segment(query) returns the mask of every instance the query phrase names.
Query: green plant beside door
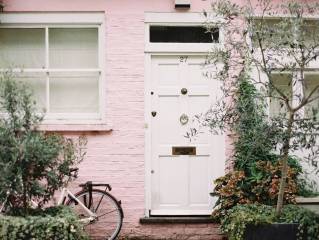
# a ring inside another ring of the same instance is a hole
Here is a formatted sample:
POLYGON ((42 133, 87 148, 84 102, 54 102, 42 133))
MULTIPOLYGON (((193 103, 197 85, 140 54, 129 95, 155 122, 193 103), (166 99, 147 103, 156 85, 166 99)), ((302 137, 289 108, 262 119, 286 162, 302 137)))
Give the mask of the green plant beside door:
MULTIPOLYGON (((249 1, 243 7, 230 1, 213 1, 211 13, 206 13, 208 31, 217 25, 224 30, 225 39, 224 48, 215 48, 208 54, 207 61, 211 66, 223 66, 214 72, 213 77, 223 82, 223 99, 207 112, 197 117, 202 126, 218 131, 232 132, 234 140, 234 153, 232 157, 234 164, 234 171, 216 180, 214 195, 219 197, 213 216, 222 222, 222 229, 232 239, 242 239, 246 237, 244 231, 246 224, 296 223, 300 225, 296 238, 301 238, 306 231, 306 239, 318 239, 317 227, 319 223, 317 215, 297 207, 282 207, 286 204, 294 203, 297 192, 310 192, 298 182, 302 171, 298 158, 292 154, 301 150, 310 153, 303 159, 316 168, 318 157, 317 132, 319 132, 318 115, 318 107, 313 105, 319 100, 319 80, 309 85, 309 65, 316 64, 319 57, 319 24, 316 18, 310 19, 319 12, 319 4, 302 4, 295 1, 286 2, 282 5, 276 6, 269 0, 259 0, 255 6, 249 1), (277 112, 271 115, 265 110, 274 106, 273 102, 277 103, 277 112), (254 217, 249 218, 242 210, 249 210, 254 217), (298 212, 299 219, 285 213, 298 212), (308 219, 311 225, 304 224, 303 219, 308 219), (303 91, 296 91, 296 86, 303 91)), ((192 137, 200 131, 191 129, 188 136, 192 137)))

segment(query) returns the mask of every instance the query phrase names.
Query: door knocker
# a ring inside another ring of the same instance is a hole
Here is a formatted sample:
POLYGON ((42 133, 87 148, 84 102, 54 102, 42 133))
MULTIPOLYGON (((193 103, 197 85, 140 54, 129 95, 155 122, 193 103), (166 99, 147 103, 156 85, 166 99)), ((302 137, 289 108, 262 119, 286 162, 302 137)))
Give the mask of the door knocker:
POLYGON ((189 120, 188 116, 186 114, 182 114, 180 117, 180 123, 183 125, 187 124, 189 120))

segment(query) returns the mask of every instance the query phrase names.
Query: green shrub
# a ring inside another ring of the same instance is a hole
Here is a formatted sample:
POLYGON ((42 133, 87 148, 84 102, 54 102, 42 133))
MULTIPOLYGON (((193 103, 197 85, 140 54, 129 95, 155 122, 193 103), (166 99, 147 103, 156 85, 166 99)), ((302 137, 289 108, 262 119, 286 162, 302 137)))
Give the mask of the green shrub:
POLYGON ((31 210, 30 215, 26 217, 10 216, 0 216, 0 240, 42 240, 46 239, 51 240, 84 240, 88 239, 87 235, 83 232, 82 226, 79 222, 77 217, 68 207, 62 206, 58 206, 60 207, 49 208, 45 210, 31 210))
MULTIPOLYGON (((249 175, 250 172, 246 173, 243 171, 233 171, 215 180, 215 186, 214 191, 211 195, 219 197, 212 215, 213 219, 218 222, 223 218, 227 211, 229 209, 239 204, 247 204, 260 203, 268 205, 275 205, 279 189, 279 182, 281 170, 281 166, 279 162, 263 161, 258 161, 254 170, 255 176, 249 175)), ((295 203, 295 198, 297 190, 296 180, 297 178, 297 170, 289 166, 287 184, 284 197, 285 203, 295 203)))
MULTIPOLYGON (((278 130, 269 124, 265 112, 265 106, 261 104, 256 100, 259 96, 254 84, 249 80, 247 75, 242 74, 239 79, 235 108, 229 113, 234 119, 232 126, 232 130, 237 134, 234 143, 234 152, 233 156, 234 162, 234 171, 227 174, 215 180, 215 188, 211 195, 219 197, 212 215, 214 220, 218 222, 223 216, 227 210, 238 204, 248 204, 257 203, 269 205, 276 204, 278 194, 281 175, 281 162, 279 162, 280 156, 274 153, 277 140, 278 130)), ((295 198, 299 186, 297 185, 298 175, 303 171, 297 159, 290 156, 288 160, 288 178, 284 196, 284 203, 295 203, 295 198)))
POLYGON ((19 209, 18 213, 27 216, 31 208, 31 201, 37 202, 39 209, 51 199, 55 191, 67 183, 70 175, 70 168, 83 159, 85 153, 82 150, 87 141, 81 137, 78 142, 71 139, 67 139, 60 135, 47 133, 36 130, 43 118, 36 106, 32 92, 29 86, 13 80, 13 76, 9 74, 5 74, 0 77, 0 109, 7 114, 0 119, 0 202, 4 204, 7 211, 13 212, 19 209))
POLYGON ((222 232, 228 236, 230 240, 242 240, 247 226, 250 225, 258 225, 276 223, 299 223, 299 233, 300 235, 306 232, 307 240, 318 240, 319 232, 319 215, 316 214, 304 208, 294 205, 288 205, 284 206, 282 213, 280 217, 276 217, 275 208, 266 205, 250 204, 245 205, 238 205, 229 210, 221 221, 221 228, 222 232))

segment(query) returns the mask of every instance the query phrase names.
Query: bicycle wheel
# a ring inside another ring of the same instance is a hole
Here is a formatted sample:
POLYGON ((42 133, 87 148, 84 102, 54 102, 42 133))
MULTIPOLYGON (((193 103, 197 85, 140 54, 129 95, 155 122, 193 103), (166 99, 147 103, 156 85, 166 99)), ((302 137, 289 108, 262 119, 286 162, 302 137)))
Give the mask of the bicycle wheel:
MULTIPOLYGON (((92 239, 98 240, 102 239, 106 239, 111 240, 116 239, 120 231, 122 226, 123 216, 123 212, 121 207, 118 201, 112 195, 107 192, 97 189, 93 189, 91 193, 91 198, 88 190, 83 190, 79 192, 75 195, 78 200, 82 202, 85 206, 97 215, 96 220, 85 225, 85 229, 92 239)), ((81 219, 84 218, 88 218, 89 216, 85 209, 73 199, 69 198, 66 205, 71 206, 81 219)))

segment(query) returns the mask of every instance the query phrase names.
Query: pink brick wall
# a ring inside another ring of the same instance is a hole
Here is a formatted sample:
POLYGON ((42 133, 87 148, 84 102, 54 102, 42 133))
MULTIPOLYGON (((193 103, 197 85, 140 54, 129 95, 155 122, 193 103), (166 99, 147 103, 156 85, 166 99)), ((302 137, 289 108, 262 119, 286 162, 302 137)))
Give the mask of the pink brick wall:
MULTIPOLYGON (((105 55, 106 63, 106 110, 108 120, 113 123, 113 131, 109 133, 88 133, 88 152, 85 161, 81 163, 78 182, 89 180, 100 182, 109 182, 112 186, 114 195, 122 200, 125 216, 122 235, 151 237, 156 238, 191 239, 220 239, 216 225, 201 224, 197 225, 187 225, 183 224, 173 225, 139 225, 139 218, 144 216, 145 201, 144 190, 144 72, 144 11, 169 12, 174 12, 174 0, 168 0, 44 0, 5 0, 5 11, 106 11, 106 51, 105 55)), ((209 1, 193 0, 191 11, 200 12, 205 8, 209 8, 209 1)))

